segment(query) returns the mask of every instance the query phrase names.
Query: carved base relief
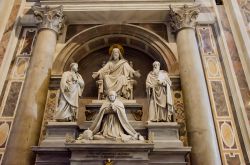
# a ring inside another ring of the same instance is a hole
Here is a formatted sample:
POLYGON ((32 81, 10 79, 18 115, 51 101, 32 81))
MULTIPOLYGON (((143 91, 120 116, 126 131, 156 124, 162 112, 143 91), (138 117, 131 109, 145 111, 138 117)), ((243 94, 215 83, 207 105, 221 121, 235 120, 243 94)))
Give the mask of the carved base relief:
POLYGON ((55 112, 56 108, 58 104, 58 100, 60 91, 58 90, 49 90, 47 96, 46 104, 44 114, 42 125, 42 127, 40 135, 39 142, 41 142, 43 140, 46 133, 46 125, 47 125, 49 121, 53 121, 53 116, 55 112))
POLYGON ((177 90, 173 92, 174 103, 174 107, 175 111, 176 121, 180 126, 179 132, 180 136, 180 140, 183 142, 184 146, 188 146, 187 132, 186 127, 185 114, 184 109, 184 105, 183 100, 182 91, 177 91, 177 90))

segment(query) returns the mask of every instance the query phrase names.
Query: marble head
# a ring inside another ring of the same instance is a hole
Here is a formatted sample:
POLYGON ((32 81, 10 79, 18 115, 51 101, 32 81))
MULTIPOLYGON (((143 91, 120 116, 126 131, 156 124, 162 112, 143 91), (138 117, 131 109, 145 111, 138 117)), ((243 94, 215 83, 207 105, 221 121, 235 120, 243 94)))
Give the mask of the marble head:
POLYGON ((111 91, 108 92, 108 99, 112 102, 114 102, 117 96, 117 93, 116 92, 111 90, 111 91))
POLYGON ((71 63, 70 66, 71 70, 75 71, 76 73, 78 70, 78 64, 76 63, 71 63))

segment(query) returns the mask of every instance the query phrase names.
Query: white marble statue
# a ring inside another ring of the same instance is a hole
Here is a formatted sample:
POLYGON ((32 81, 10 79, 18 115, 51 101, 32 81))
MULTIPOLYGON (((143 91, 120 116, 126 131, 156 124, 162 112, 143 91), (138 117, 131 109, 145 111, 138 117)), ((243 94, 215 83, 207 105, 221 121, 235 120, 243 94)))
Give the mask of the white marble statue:
POLYGON ((148 75, 146 81, 146 88, 147 94, 149 101, 149 114, 148 121, 157 122, 163 122, 170 121, 173 111, 173 104, 171 90, 171 81, 169 77, 167 72, 163 70, 160 70, 160 63, 156 60, 153 64, 153 69, 148 75))
POLYGON ((84 87, 84 82, 81 76, 78 72, 78 64, 73 62, 70 66, 71 70, 63 73, 62 76, 60 84, 60 94, 59 103, 54 115, 54 119, 57 121, 76 121, 76 114, 78 106, 78 100, 80 95, 81 97, 84 87))
POLYGON ((103 80, 104 89, 106 93, 111 90, 117 92, 118 95, 124 98, 129 99, 131 94, 131 90, 132 86, 129 83, 129 81, 133 76, 140 77, 140 75, 139 71, 135 71, 129 64, 128 61, 123 58, 123 54, 122 52, 124 51, 121 45, 115 44, 110 48, 110 52, 111 56, 109 60, 104 67, 101 68, 98 72, 94 72, 92 76, 93 78, 97 78, 98 77, 103 80))
POLYGON ((136 132, 130 124, 127 118, 124 106, 122 102, 118 99, 117 100, 117 95, 115 91, 109 91, 107 98, 103 104, 102 105, 98 114, 97 115, 90 128, 82 133, 79 137, 78 140, 85 139, 85 140, 89 140, 93 139, 96 140, 100 140, 105 139, 122 141, 139 140, 144 140, 143 136, 136 132))

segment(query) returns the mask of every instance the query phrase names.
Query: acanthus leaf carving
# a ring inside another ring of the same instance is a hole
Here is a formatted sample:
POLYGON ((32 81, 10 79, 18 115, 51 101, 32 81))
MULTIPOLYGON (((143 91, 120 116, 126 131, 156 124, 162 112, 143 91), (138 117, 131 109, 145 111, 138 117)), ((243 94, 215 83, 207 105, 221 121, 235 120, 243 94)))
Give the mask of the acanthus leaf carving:
POLYGON ((200 12, 199 8, 199 4, 198 6, 194 6, 190 7, 186 5, 183 6, 183 7, 178 10, 174 10, 170 5, 170 9, 169 14, 170 25, 174 32, 177 32, 184 28, 194 28, 196 24, 196 20, 200 12))
POLYGON ((32 6, 32 10, 34 11, 34 14, 38 24, 39 24, 39 29, 49 29, 53 30, 57 33, 60 33, 63 27, 64 23, 63 7, 61 6, 53 7, 53 8, 48 6, 42 7, 36 6, 32 6))

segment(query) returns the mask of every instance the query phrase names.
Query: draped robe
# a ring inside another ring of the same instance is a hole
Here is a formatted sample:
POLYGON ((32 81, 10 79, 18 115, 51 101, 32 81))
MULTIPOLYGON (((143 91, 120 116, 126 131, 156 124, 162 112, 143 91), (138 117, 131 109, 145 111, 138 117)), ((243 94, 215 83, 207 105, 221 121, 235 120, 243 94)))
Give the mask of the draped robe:
POLYGON ((102 105, 98 114, 92 124, 90 128, 94 135, 100 135, 104 137, 104 138, 113 139, 120 139, 125 141, 130 140, 138 140, 139 136, 139 135, 133 128, 129 123, 129 122, 126 115, 124 106, 122 102, 120 100, 116 99, 113 103, 108 100, 105 101, 102 105))
POLYGON ((171 82, 166 71, 162 70, 160 70, 158 74, 157 74, 152 71, 148 74, 146 81, 146 86, 148 94, 149 102, 149 115, 148 120, 151 121, 168 121, 168 111, 173 112, 173 104, 170 85, 171 87, 171 82), (159 82, 163 83, 162 82, 166 83, 166 85, 159 84, 159 82))
POLYGON ((117 94, 122 96, 126 98, 129 98, 130 94, 129 92, 131 87, 129 86, 128 85, 128 80, 134 76, 132 75, 136 72, 135 71, 129 64, 125 59, 121 59, 117 62, 113 61, 109 61, 105 66, 98 71, 99 75, 100 73, 100 78, 103 79, 104 84, 104 88, 106 92, 111 90, 116 92, 117 94))
POLYGON ((76 110, 78 107, 78 100, 80 95, 81 97, 84 87, 84 82, 80 74, 71 71, 67 71, 63 73, 62 78, 60 84, 60 95, 59 102, 58 106, 54 115, 54 119, 65 119, 71 117, 75 117, 76 110))

